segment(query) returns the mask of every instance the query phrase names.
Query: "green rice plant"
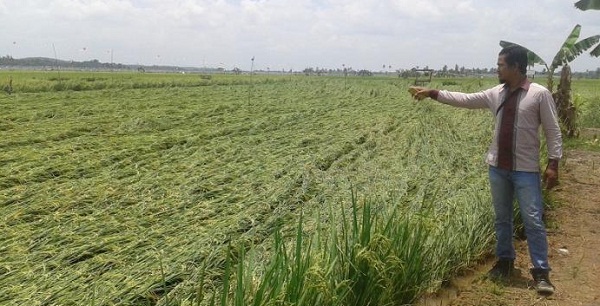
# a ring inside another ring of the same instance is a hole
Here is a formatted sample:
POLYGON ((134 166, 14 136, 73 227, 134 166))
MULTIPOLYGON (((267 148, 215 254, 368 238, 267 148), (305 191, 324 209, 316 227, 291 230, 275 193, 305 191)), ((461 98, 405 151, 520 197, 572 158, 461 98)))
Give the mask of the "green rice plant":
POLYGON ((13 72, 15 93, 0 96, 0 232, 0 304, 196 305, 291 303, 341 305, 350 303, 399 300, 391 290, 408 298, 414 291, 433 290, 489 249, 491 212, 482 155, 488 145, 493 122, 487 113, 455 110, 430 103, 414 103, 406 93, 409 83, 395 78, 323 78, 295 76, 235 77, 217 74, 209 81, 190 75, 61 72, 61 84, 81 84, 81 90, 51 91, 56 73, 13 72), (414 270, 431 277, 421 284, 399 283, 419 279, 414 270), (223 295, 224 275, 229 274, 227 295, 223 295), (100 83, 106 84, 102 91, 87 88, 100 83), (419 271, 420 260, 433 268, 419 271), (210 82, 211 86, 197 85, 197 81, 210 82), (417 251, 427 255, 419 260, 417 251))
POLYGON ((600 103, 600 96, 595 89, 598 81, 590 79, 578 79, 572 83, 572 91, 575 105, 578 111, 579 126, 583 128, 599 128, 600 126, 600 103))
POLYGON ((575 94, 573 100, 574 98, 574 106, 577 108, 578 112, 579 123, 581 127, 594 128, 600 128, 600 95, 592 96, 585 98, 580 94, 575 94))
MULTIPOLYGON (((275 233, 273 254, 266 269, 260 276, 255 290, 244 290, 254 286, 248 283, 242 286, 238 282, 256 279, 255 272, 240 267, 247 264, 253 266, 245 257, 242 249, 237 271, 237 289, 233 293, 236 303, 225 303, 224 305, 241 305, 245 301, 247 305, 401 305, 412 303, 420 295, 432 287, 432 282, 436 277, 448 276, 457 271, 454 265, 462 260, 480 258, 481 253, 470 254, 465 245, 457 240, 467 232, 470 240, 482 231, 481 224, 490 220, 471 222, 478 216, 468 216, 470 221, 465 222, 457 232, 440 232, 427 225, 430 212, 416 211, 406 213, 397 206, 365 200, 360 204, 353 191, 350 220, 343 213, 338 217, 335 209, 329 209, 331 224, 322 224, 309 240, 305 240, 303 230, 303 218, 299 218, 293 251, 289 252, 279 230, 275 233), (448 254, 448 248, 452 253, 462 249, 466 255, 448 254), (383 207, 382 211, 374 213, 372 209, 374 205, 383 207), (446 264, 446 258, 455 258, 456 263, 446 264), (340 231, 334 222, 341 217, 340 231)), ((468 246, 482 251, 490 243, 489 226, 484 226, 488 235, 467 242, 468 246)), ((224 275, 224 283, 230 276, 224 275)))
MULTIPOLYGON (((207 78, 197 74, 189 74, 183 75, 172 73, 139 74, 134 72, 62 72, 60 79, 50 72, 28 71, 11 71, 10 78, 14 75, 14 87, 12 82, 3 88, 8 92, 9 87, 11 92, 20 93, 56 92, 69 91, 85 91, 111 89, 139 89, 162 88, 177 88, 196 87, 214 85, 245 85, 255 83, 275 84, 289 81, 281 78, 275 79, 264 77, 254 79, 241 76, 215 75, 207 78)), ((0 72, 0 77, 8 76, 6 72, 0 72)))

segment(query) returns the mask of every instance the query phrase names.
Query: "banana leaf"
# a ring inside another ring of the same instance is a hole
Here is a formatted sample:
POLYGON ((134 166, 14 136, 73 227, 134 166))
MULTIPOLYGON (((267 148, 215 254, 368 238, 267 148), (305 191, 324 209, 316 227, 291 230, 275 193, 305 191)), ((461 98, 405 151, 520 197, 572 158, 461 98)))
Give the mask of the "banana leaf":
POLYGON ((590 53, 590 55, 596 57, 600 57, 600 44, 596 46, 590 53))
MULTIPOLYGON (((600 42, 600 35, 594 35, 580 41, 576 43, 570 51, 570 52, 566 53, 566 58, 568 62, 572 61, 578 56, 587 50, 593 47, 599 42, 600 42)), ((598 57, 598 55, 594 55, 594 51, 599 48, 597 47, 591 51, 590 55, 598 57)))
POLYGON ((534 66, 534 64, 538 64, 543 65, 547 67, 547 65, 545 61, 539 56, 535 53, 527 48, 521 45, 514 43, 506 41, 500 41, 500 45, 503 49, 504 48, 511 46, 518 46, 523 48, 527 50, 528 62, 528 66, 534 66))
POLYGON ((551 67, 555 68, 563 65, 564 64, 568 63, 567 58, 568 53, 569 54, 576 43, 579 37, 581 30, 581 25, 577 24, 573 29, 555 56, 552 62, 551 67))
MULTIPOLYGON (((584 39, 577 42, 581 30, 581 26, 577 25, 573 30, 553 60, 552 65, 554 67, 558 67, 567 64, 571 62, 580 55, 587 50, 595 46, 600 40, 600 35, 595 35, 584 39)), ((590 54, 593 56, 599 56, 594 54, 595 48, 590 54)))
POLYGON ((600 10, 600 0, 582 0, 575 3, 575 7, 583 11, 590 10, 600 10))

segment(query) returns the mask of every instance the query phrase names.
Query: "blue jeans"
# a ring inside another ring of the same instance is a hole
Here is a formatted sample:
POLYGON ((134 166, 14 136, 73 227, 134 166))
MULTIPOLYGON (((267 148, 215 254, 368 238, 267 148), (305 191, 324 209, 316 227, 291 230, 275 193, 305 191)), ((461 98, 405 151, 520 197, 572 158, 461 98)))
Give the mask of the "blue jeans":
POLYGON ((542 219, 544 207, 543 207, 540 172, 532 172, 511 171, 489 166, 489 177, 493 204, 495 212, 495 229, 497 241, 496 254, 499 259, 514 260, 516 256, 513 243, 513 204, 515 196, 519 204, 520 214, 524 225, 531 262, 534 268, 550 269, 548 261, 548 247, 546 230, 542 219))

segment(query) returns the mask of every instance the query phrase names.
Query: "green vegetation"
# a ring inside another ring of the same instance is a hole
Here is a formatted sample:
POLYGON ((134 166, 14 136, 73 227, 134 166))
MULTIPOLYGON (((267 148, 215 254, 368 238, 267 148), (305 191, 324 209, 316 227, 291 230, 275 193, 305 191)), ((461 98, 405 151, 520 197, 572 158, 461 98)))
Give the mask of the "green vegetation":
POLYGON ((587 80, 581 79, 573 82, 572 88, 574 104, 578 112, 579 126, 587 128, 600 128, 600 93, 598 90, 598 82, 594 80, 587 80))
POLYGON ((600 10, 600 1, 596 0, 580 0, 575 3, 575 7, 579 9, 584 11, 589 10, 600 10))
MULTIPOLYGON (((0 304, 57 305, 324 305, 381 305, 410 303, 422 292, 435 289, 452 275, 488 253, 492 236, 491 211, 483 156, 491 136, 492 120, 487 112, 450 109, 446 106, 412 102, 406 92, 410 81, 393 78, 335 78, 292 76, 251 76, 155 74, 63 73, 1 72, 0 85, 12 80, 13 92, 0 94, 0 231, 0 304)), ((586 111, 598 111, 593 81, 574 82, 586 111)), ((456 79, 451 89, 478 90, 480 80, 456 79)), ((497 82, 491 78, 484 87, 497 82)))
POLYGON ((589 54, 595 57, 600 57, 600 35, 595 35, 579 40, 579 38, 581 31, 581 25, 578 24, 574 27, 565 41, 561 46, 559 50, 554 57, 550 65, 549 65, 538 55, 525 47, 518 44, 506 41, 500 41, 500 46, 504 48, 511 46, 520 46, 528 51, 528 64, 532 66, 535 64, 539 64, 545 66, 547 71, 547 82, 546 87, 552 92, 554 92, 554 87, 553 83, 554 79, 554 73, 556 69, 562 66, 566 66, 583 53, 590 49, 592 49, 589 54))
POLYGON ((600 35, 595 35, 579 40, 581 29, 581 25, 576 25, 571 32, 555 56, 550 66, 538 55, 524 47, 514 43, 505 41, 500 41, 500 45, 504 48, 511 46, 518 46, 528 50, 528 64, 532 66, 535 64, 541 64, 545 66, 548 72, 547 77, 547 83, 546 87, 552 92, 557 108, 559 120, 564 138, 571 138, 576 136, 579 129, 576 109, 571 96, 571 81, 572 77, 571 70, 568 64, 587 50, 592 49, 589 54, 595 57, 600 57, 600 35), (560 82, 556 91, 554 91, 554 70, 562 66, 560 82))
MULTIPOLYGON (((135 72, 123 73, 97 72, 67 72, 61 71, 33 72, 11 71, 1 73, 0 86, 6 92, 6 88, 12 79, 12 92, 25 93, 36 93, 66 91, 83 91, 113 89, 117 90, 161 88, 170 87, 176 88, 183 87, 193 87, 213 85, 237 85, 250 84, 250 78, 221 75, 213 80, 212 75, 187 74, 178 74, 140 73, 135 72)), ((283 79, 260 79, 264 82, 279 82, 283 79)))

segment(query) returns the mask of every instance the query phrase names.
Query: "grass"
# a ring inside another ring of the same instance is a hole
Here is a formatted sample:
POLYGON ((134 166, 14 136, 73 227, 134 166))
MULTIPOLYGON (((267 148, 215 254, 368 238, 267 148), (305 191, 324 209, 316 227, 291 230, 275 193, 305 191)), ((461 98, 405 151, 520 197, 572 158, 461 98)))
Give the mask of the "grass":
MULTIPOLYGON (((94 71, 84 72, 77 72, 63 71, 59 74, 55 71, 36 72, 24 71, 6 71, 1 73, 0 86, 6 93, 36 93, 70 91, 86 91, 118 89, 136 89, 193 87, 217 85, 248 85, 254 82, 251 77, 220 75, 214 78, 211 76, 195 74, 153 73, 124 72, 118 73, 94 71)), ((261 82, 280 82, 282 78, 261 78, 261 82)))
MULTIPOLYGON (((237 279, 236 290, 223 290, 231 295, 222 295, 221 305, 281 305, 285 304, 306 305, 402 305, 411 303, 419 294, 437 286, 431 282, 455 273, 458 267, 473 258, 473 251, 483 252, 490 239, 490 235, 481 235, 481 230, 490 227, 489 213, 484 209, 472 212, 473 216, 458 219, 476 218, 475 227, 462 227, 466 222, 457 227, 442 229, 428 226, 431 217, 424 207, 411 211, 366 200, 362 201, 352 196, 352 212, 349 218, 342 214, 337 216, 335 207, 329 210, 329 222, 341 221, 341 229, 329 223, 306 241, 301 215, 299 220, 293 249, 289 250, 279 231, 275 233, 273 254, 266 269, 257 273, 242 267, 255 267, 253 260, 244 258, 244 248, 241 248, 237 258, 245 265, 239 264, 237 273, 232 273, 237 279), (474 240, 466 241, 474 235, 480 236, 474 240), (455 258, 458 262, 448 262, 448 258, 455 258), (374 213, 375 204, 379 209, 374 213)), ((225 276, 224 288, 228 288, 229 276, 225 276)), ((181 300, 178 304, 187 304, 181 300)))
MULTIPOLYGON (((81 89, 52 89, 52 73, 1 72, 0 81, 13 76, 13 93, 0 96, 0 132, 0 229, 4 233, 0 238, 0 304, 188 305, 363 304, 407 303, 424 290, 432 290, 487 250, 491 235, 490 209, 482 156, 491 135, 491 119, 486 112, 461 111, 430 103, 413 103, 405 92, 409 82, 393 78, 330 78, 216 75, 209 79, 193 75, 158 75, 61 73, 63 83, 81 84, 81 89), (103 89, 87 88, 87 83, 108 83, 103 89)), ((476 90, 477 83, 462 84, 476 90)))
POLYGON ((572 91, 573 89, 574 102, 579 111, 579 126, 587 128, 600 128, 600 95, 596 89, 597 84, 597 80, 577 80, 573 82, 572 91))

